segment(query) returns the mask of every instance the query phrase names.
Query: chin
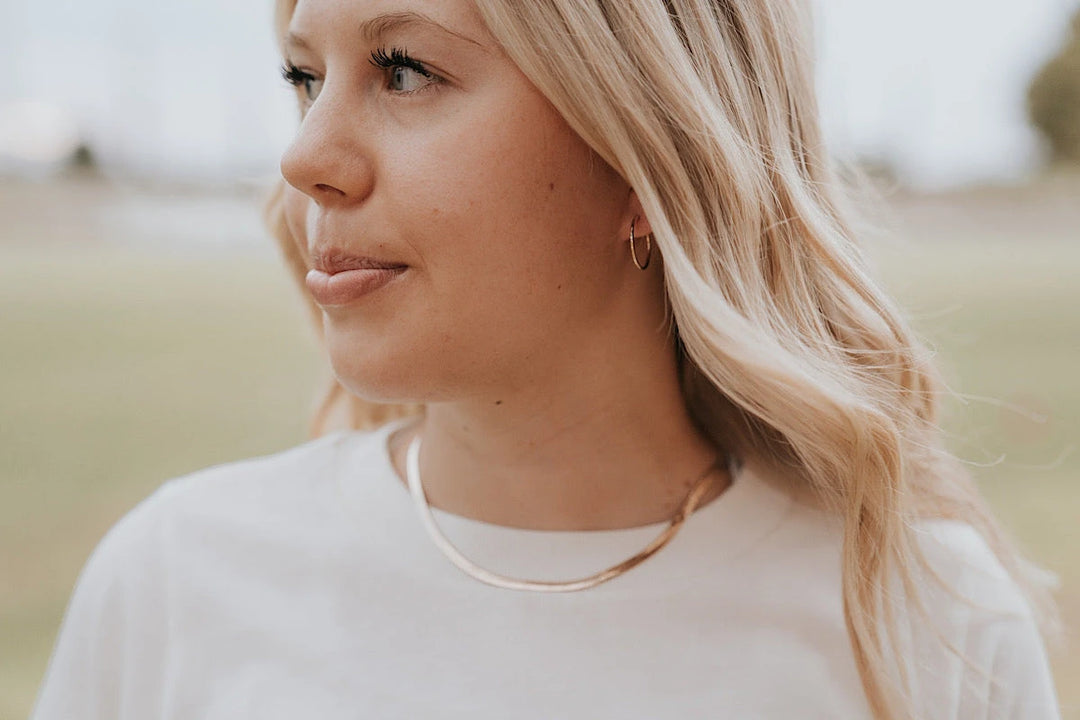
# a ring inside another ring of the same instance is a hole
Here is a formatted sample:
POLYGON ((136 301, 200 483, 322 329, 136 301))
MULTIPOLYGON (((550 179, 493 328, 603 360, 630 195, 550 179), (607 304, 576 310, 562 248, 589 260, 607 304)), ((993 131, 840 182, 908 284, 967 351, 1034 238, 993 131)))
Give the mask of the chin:
POLYGON ((395 362, 391 360, 383 361, 355 353, 338 353, 331 351, 330 360, 334 374, 340 384, 353 395, 365 401, 381 403, 406 403, 419 402, 417 387, 419 378, 406 361, 395 362))
POLYGON ((363 401, 380 404, 420 404, 428 401, 416 397, 416 392, 411 392, 404 385, 391 382, 374 382, 368 377, 358 379, 352 376, 344 376, 335 372, 338 381, 346 390, 349 394, 363 401))
POLYGON ((431 388, 438 387, 438 379, 432 377, 431 368, 418 361, 415 353, 396 351, 388 343, 359 342, 327 332, 326 341, 331 367, 339 383, 351 394, 365 401, 388 404, 422 403, 430 400, 431 388))
POLYGON ((447 343, 443 334, 404 320, 399 320, 386 326, 373 327, 358 323, 354 317, 333 319, 324 317, 324 340, 330 363, 338 382, 353 395, 364 401, 387 404, 419 404, 454 401, 488 394, 493 390, 488 379, 503 375, 491 362, 494 352, 477 353, 459 343, 447 343))

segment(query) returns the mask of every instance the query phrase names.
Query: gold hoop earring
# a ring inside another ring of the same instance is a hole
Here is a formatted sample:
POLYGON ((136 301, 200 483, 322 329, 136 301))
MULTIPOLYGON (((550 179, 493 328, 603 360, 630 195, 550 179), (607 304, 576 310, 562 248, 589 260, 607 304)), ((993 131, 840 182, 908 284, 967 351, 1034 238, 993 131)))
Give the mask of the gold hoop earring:
POLYGON ((634 232, 634 227, 638 216, 635 216, 631 223, 630 228, 629 241, 632 259, 636 267, 640 270, 645 270, 649 265, 651 258, 651 233, 645 236, 646 246, 646 256, 643 263, 638 260, 636 249, 636 238, 634 232))

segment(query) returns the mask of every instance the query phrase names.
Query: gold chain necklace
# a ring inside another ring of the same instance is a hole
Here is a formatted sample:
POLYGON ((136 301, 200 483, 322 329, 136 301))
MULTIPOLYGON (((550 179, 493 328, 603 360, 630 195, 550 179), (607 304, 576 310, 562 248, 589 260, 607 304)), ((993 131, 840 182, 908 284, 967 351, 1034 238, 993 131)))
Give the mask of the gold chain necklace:
MULTIPOLYGON (((644 549, 632 557, 593 575, 570 581, 538 581, 513 578, 492 572, 478 566, 464 556, 439 530, 428 502, 420 479, 419 460, 421 441, 418 432, 408 446, 406 461, 406 472, 409 488, 428 533, 444 555, 460 569, 469 575, 487 584, 507 589, 546 592, 567 592, 587 589, 609 580, 631 569, 653 555, 673 538, 687 517, 696 509, 701 497, 709 486, 708 480, 717 463, 713 462, 694 486, 666 528, 644 549)), ((728 463, 734 471, 734 461, 728 463)))

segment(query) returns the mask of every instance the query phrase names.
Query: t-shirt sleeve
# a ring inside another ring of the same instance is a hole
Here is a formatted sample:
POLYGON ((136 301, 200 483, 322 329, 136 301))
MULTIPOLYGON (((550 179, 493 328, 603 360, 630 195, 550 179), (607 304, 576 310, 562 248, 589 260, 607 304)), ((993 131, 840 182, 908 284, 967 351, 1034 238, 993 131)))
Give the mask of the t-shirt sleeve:
POLYGON ((949 600, 949 613, 953 619, 954 639, 966 656, 976 663, 986 674, 962 665, 955 713, 949 715, 959 720, 1060 720, 1060 711, 1047 650, 1028 600, 976 530, 965 523, 941 524, 933 533, 938 542, 925 546, 938 569, 960 594, 975 603, 976 607, 949 600))
POLYGON ((993 654, 992 668, 995 681, 990 690, 986 716, 989 720, 1059 720, 1060 714, 1051 669, 1046 650, 1038 629, 1030 613, 1001 625, 993 654))
POLYGON ((157 663, 165 640, 163 631, 161 567, 155 563, 160 514, 157 509, 161 493, 160 489, 120 519, 106 534, 94 549, 81 571, 63 617, 54 647, 31 714, 31 720, 113 720, 130 717, 140 702, 132 693, 153 693, 154 687, 133 688, 132 676, 151 677, 156 673, 145 665, 157 663))

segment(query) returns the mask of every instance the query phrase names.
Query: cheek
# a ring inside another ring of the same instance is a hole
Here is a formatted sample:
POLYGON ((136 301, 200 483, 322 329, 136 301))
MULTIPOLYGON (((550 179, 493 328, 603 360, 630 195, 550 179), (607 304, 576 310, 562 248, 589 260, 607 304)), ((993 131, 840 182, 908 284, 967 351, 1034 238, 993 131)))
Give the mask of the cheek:
MULTIPOLYGON (((373 223, 392 228, 391 241, 398 243, 418 271, 383 310, 374 301, 363 311, 330 320, 327 337, 336 372, 354 393, 374 399, 425 399, 488 383, 523 381, 532 369, 583 344, 610 316, 625 272, 616 235, 630 189, 608 165, 597 158, 536 90, 506 80, 490 93, 469 95, 469 102, 442 114, 437 122, 378 138, 378 181, 368 209, 373 223)), ((298 225, 303 226, 302 210, 296 211, 298 225)))
POLYGON ((411 331, 415 357, 438 358, 430 373, 439 379, 431 387, 469 387, 503 377, 507 383, 525 382, 532 368, 542 367, 580 346, 611 318, 621 279, 617 243, 611 241, 619 222, 619 185, 603 174, 608 165, 587 156, 575 134, 570 138, 550 126, 538 128, 529 121, 508 122, 505 118, 481 136, 466 133, 444 148, 429 147, 430 154, 416 161, 416 174, 430 184, 416 184, 409 207, 399 206, 394 214, 408 223, 422 267, 415 306, 401 313, 411 331))
POLYGON ((408 219, 412 237, 423 243, 413 248, 437 281, 439 271, 467 268, 470 287, 503 285, 540 292, 601 270, 612 254, 611 234, 618 225, 620 211, 629 189, 612 169, 599 159, 535 90, 461 110, 436 133, 428 134, 422 144, 406 145, 393 162, 398 172, 393 215, 408 219))

